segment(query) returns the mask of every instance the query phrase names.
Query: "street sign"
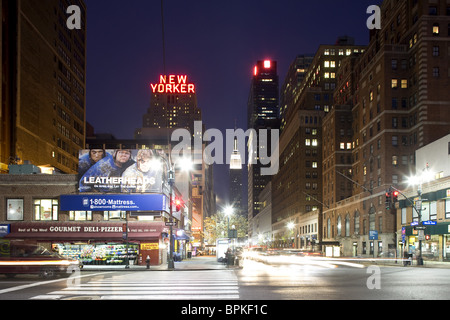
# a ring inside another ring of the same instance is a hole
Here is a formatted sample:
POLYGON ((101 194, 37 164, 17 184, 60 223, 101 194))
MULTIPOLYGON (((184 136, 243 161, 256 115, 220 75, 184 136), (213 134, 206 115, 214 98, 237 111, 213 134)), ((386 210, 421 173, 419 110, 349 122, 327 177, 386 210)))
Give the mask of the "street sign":
POLYGON ((228 238, 237 238, 237 230, 233 229, 229 229, 231 230, 228 230, 228 238))
POLYGON ((369 240, 378 240, 378 231, 376 230, 370 230, 369 233, 369 240))
POLYGON ((437 223, 436 221, 428 220, 427 221, 423 221, 422 224, 425 225, 436 225, 437 223))
POLYGON ((165 226, 176 226, 177 224, 177 222, 165 222, 165 226))
POLYGON ((425 237, 424 230, 420 229, 418 231, 418 240, 425 240, 425 237))
POLYGON ((422 200, 416 200, 415 202, 415 206, 417 211, 420 212, 422 208, 422 200))

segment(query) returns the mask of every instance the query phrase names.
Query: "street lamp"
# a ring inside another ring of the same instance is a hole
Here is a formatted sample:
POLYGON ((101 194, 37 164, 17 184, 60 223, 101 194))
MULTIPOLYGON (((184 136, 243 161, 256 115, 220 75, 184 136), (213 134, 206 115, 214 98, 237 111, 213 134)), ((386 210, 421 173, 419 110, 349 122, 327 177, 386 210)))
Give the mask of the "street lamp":
MULTIPOLYGON (((232 244, 232 241, 230 235, 230 216, 232 216, 234 211, 234 208, 231 206, 227 206, 224 210, 224 212, 227 217, 227 223, 228 221, 227 228, 227 232, 228 244, 230 245, 230 241, 232 244)), ((232 255, 231 251, 230 254, 227 254, 227 265, 230 265, 231 263, 232 255)), ((230 246, 232 247, 234 246, 232 245, 230 246)), ((231 250, 234 251, 233 248, 231 250)), ((230 251, 230 247, 229 248, 230 251)), ((228 250, 227 252, 229 252, 228 250)))
POLYGON ((421 213, 422 209, 422 200, 428 200, 426 199, 422 199, 422 184, 431 181, 434 175, 432 171, 431 172, 427 163, 425 168, 422 171, 420 175, 411 176, 408 180, 408 184, 412 186, 417 185, 418 198, 415 205, 413 203, 413 210, 416 210, 418 217, 418 224, 416 228, 418 230, 419 250, 419 256, 417 257, 417 261, 418 265, 423 265, 422 252, 422 241, 424 237, 424 232, 425 228, 422 223, 422 217, 421 213))
MULTIPOLYGON (((173 227, 173 223, 172 225, 173 219, 173 187, 175 183, 175 167, 165 156, 160 158, 164 160, 164 164, 168 167, 168 173, 169 195, 169 219, 170 225, 169 246, 169 250, 168 269, 173 271, 174 267, 173 250, 174 250, 173 227)), ((192 167, 192 161, 188 158, 180 158, 178 162, 182 171, 190 171, 192 167)), ((153 164, 156 166, 162 166, 162 164, 159 160, 158 162, 153 164)))
POLYGON ((227 237, 230 238, 230 225, 229 227, 230 220, 230 216, 233 214, 234 210, 232 206, 227 206, 224 210, 224 212, 227 217, 228 224, 227 229, 227 237))
MULTIPOLYGON (((292 239, 293 237, 292 238, 293 234, 293 230, 295 226, 294 222, 291 221, 286 224, 288 225, 286 225, 289 231, 289 238, 292 239)), ((294 245, 295 247, 295 243, 294 241, 294 245)))

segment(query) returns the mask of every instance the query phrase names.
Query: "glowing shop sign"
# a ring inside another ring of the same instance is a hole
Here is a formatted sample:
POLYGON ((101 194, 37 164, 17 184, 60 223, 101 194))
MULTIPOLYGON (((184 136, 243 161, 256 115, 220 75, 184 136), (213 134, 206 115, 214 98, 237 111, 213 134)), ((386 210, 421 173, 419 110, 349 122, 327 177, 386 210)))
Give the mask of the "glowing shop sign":
POLYGON ((153 93, 171 93, 188 94, 190 93, 195 94, 195 85, 187 82, 187 75, 171 75, 167 76, 165 75, 161 75, 159 84, 150 84, 153 93))

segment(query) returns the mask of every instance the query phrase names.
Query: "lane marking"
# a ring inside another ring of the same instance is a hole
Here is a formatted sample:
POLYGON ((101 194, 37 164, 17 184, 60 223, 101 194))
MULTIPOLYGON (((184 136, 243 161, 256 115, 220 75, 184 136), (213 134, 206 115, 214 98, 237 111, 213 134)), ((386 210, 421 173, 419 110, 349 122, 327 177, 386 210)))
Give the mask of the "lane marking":
POLYGON ((98 275, 111 273, 113 272, 101 272, 103 273, 98 273, 89 275, 69 277, 69 278, 51 280, 42 282, 38 282, 20 286, 13 287, 5 289, 0 290, 0 294, 3 294, 16 291, 27 289, 33 287, 64 281, 68 281, 69 279, 73 280, 76 279, 80 279, 86 277, 90 277, 98 275))

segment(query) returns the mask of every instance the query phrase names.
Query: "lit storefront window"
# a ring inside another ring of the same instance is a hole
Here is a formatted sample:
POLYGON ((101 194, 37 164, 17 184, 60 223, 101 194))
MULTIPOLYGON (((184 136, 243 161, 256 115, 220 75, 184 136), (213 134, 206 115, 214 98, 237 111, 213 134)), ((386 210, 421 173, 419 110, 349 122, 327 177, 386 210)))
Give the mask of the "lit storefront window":
POLYGON ((34 200, 34 206, 35 220, 38 221, 54 221, 58 220, 58 200, 52 199, 36 199, 38 200, 34 200))
POLYGON ((105 211, 104 214, 104 220, 108 220, 121 219, 126 219, 126 211, 105 211))
POLYGON ((92 211, 70 211, 69 213, 69 217, 70 221, 92 221, 92 211))

